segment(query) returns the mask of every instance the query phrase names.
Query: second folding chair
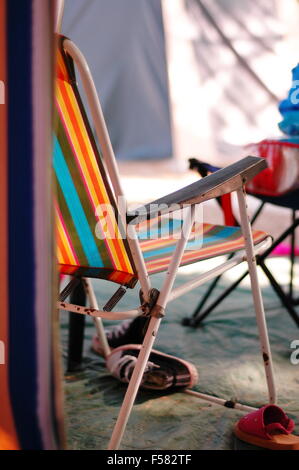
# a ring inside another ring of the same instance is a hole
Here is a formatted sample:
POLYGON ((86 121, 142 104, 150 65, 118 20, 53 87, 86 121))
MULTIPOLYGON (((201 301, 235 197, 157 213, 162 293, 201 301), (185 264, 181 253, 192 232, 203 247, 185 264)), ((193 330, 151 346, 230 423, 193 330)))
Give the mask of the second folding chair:
MULTIPOLYGON (((257 188, 251 183, 247 191, 252 196, 258 199, 260 203, 251 220, 252 225, 262 212, 266 204, 270 204, 291 210, 291 222, 263 253, 259 254, 256 261, 263 271, 277 295, 295 323, 299 328, 299 315, 295 308, 299 303, 299 299, 294 296, 294 268, 296 256, 295 238, 296 230, 299 224, 299 218, 295 215, 299 208, 299 189, 291 189, 281 194, 276 194, 273 190, 268 194, 262 194, 263 186, 262 187, 263 178, 259 177, 259 187, 257 188), (290 250, 288 256, 290 263, 290 271, 288 292, 285 291, 267 264, 267 260, 273 253, 276 248, 288 238, 286 237, 291 237, 290 250)), ((207 303, 221 278, 221 275, 217 276, 213 281, 200 301, 192 315, 183 319, 182 325, 196 327, 233 291, 237 288, 244 278, 248 275, 248 271, 246 271, 238 278, 216 298, 211 300, 207 307, 207 303)), ((298 152, 299 145, 285 141, 284 139, 275 141, 271 140, 264 140, 257 147, 257 153, 264 153, 266 148, 265 156, 269 154, 273 162, 273 152, 282 152, 284 148, 290 154, 290 149, 294 149, 298 152)), ((189 160, 190 168, 198 171, 202 178, 220 169, 208 163, 193 158, 189 160)), ((238 226, 240 224, 233 215, 231 197, 232 196, 228 195, 228 199, 220 198, 217 200, 223 211, 224 218, 230 220, 232 225, 238 226)), ((299 158, 296 154, 294 158, 299 158)), ((272 168, 273 173, 276 171, 272 168)))

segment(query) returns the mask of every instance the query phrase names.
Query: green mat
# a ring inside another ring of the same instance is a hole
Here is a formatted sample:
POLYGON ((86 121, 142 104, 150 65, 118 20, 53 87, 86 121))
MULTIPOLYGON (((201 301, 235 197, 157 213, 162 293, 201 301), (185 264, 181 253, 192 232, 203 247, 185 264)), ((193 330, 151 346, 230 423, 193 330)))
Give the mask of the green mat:
MULTIPOLYGON (((255 318, 250 290, 242 287, 232 293, 206 320, 202 327, 194 329, 180 325, 182 318, 192 313, 206 287, 206 285, 169 304, 154 347, 167 353, 179 356, 194 363, 199 371, 199 382, 195 390, 259 407, 266 403, 267 399, 264 371, 259 349, 255 318)), ((120 448, 137 450, 142 449, 160 450, 233 449, 235 445, 232 432, 233 424, 245 413, 206 402, 182 393, 164 395, 140 390, 120 448)), ((68 445, 70 449, 106 449, 125 391, 125 386, 109 375, 103 359, 98 357, 89 350, 94 330, 92 322, 88 317, 87 322, 84 361, 85 371, 66 376, 65 386, 68 445)), ((299 434, 299 365, 292 365, 290 361, 290 342, 299 338, 299 331, 281 305, 270 287, 263 289, 263 294, 276 375, 279 403, 296 423, 295 433, 299 434)), ((115 290, 115 285, 103 281, 93 283, 101 306, 115 290)), ((118 308, 131 308, 136 306, 136 292, 128 291, 118 308)), ((62 342, 65 350, 67 339, 67 314, 62 317, 62 342)), ((153 286, 160 288, 163 274, 152 276, 153 286)), ((177 284, 193 279, 193 275, 179 275, 177 284)), ((220 293, 225 286, 223 282, 216 292, 220 293)), ((105 322, 108 326, 114 322, 105 322)))

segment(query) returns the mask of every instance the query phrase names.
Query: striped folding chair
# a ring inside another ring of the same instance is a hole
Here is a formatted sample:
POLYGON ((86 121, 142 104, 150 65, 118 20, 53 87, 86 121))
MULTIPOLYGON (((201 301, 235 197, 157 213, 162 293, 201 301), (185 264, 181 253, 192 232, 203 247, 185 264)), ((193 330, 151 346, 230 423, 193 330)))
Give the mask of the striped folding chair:
MULTIPOLYGON (((99 337, 104 345, 105 354, 109 354, 109 348, 102 328, 101 317, 116 320, 141 316, 149 317, 147 330, 109 445, 109 449, 118 449, 158 331, 160 323, 165 314, 168 303, 243 261, 247 261, 252 285, 252 290, 270 403, 274 403, 276 398, 271 355, 263 306, 256 270, 255 255, 266 249, 272 240, 265 232, 251 230, 248 219, 244 183, 266 167, 262 158, 248 157, 182 189, 132 212, 127 212, 113 151, 93 81, 85 59, 77 47, 68 38, 60 37, 59 42, 56 93, 56 114, 54 156, 54 166, 57 190, 55 203, 57 226, 57 253, 60 273, 69 275, 71 280, 61 292, 58 304, 59 309, 90 316, 94 319, 99 337), (195 209, 200 203, 233 191, 237 191, 242 227, 225 227, 195 222, 195 209), (231 259, 176 288, 172 287, 179 267, 231 252, 236 252, 231 259), (120 285, 116 293, 100 310, 89 278, 105 279, 120 285), (136 306, 130 311, 111 311, 127 288, 133 288, 139 280, 142 295, 136 295, 136 306), (101 153, 99 152, 78 91, 75 74, 75 66, 79 72, 92 116, 101 153), (66 301, 67 297, 83 279, 89 306, 76 305, 66 301), (151 288, 150 274, 166 271, 161 290, 151 288), (167 220, 166 215, 178 210, 183 208, 181 221, 172 216, 167 220)), ((252 407, 187 390, 185 391, 206 400, 244 410, 252 410, 252 407)))

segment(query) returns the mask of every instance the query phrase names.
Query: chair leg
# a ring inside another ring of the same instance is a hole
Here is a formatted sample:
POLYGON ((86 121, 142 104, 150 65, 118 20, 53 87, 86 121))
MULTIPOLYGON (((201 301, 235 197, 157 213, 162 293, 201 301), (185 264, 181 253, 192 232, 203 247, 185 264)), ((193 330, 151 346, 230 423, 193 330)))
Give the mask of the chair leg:
MULTIPOLYGON (((93 317, 93 321, 95 326, 98 337, 103 348, 105 359, 110 353, 110 349, 101 318, 95 317, 93 317)), ((98 304, 93 288, 92 284, 90 280, 90 279, 85 278, 83 282, 84 282, 84 286, 85 292, 89 300, 90 306, 90 307, 95 309, 98 310, 99 308, 98 304)))
POLYGON ((152 317, 149 324, 135 367, 128 386, 113 432, 109 443, 108 450, 118 450, 121 441, 133 406, 136 398, 147 363, 159 328, 161 319, 152 317))
MULTIPOLYGON (((214 280, 209 287, 193 313, 191 317, 185 317, 182 321, 182 326, 188 326, 197 327, 217 306, 235 289, 246 276, 249 273, 247 272, 237 280, 231 287, 227 289, 219 296, 212 302, 208 308, 202 312, 204 306, 220 280, 222 275, 217 276, 214 280)), ((265 203, 264 200, 258 208, 254 214, 251 220, 251 224, 253 224, 261 212, 264 207, 265 203)), ((229 260, 235 253, 231 253, 228 258, 229 260)))
POLYGON ((284 306, 285 307, 296 324, 299 328, 299 316, 295 309, 294 309, 292 300, 287 296, 272 274, 271 272, 263 260, 259 260, 259 264, 263 270, 272 286, 284 306))
MULTIPOLYGON (((85 323, 86 316, 70 312, 69 317, 69 331, 68 356, 67 371, 73 372, 81 368, 82 360, 85 323)), ((87 297, 91 308, 98 310, 99 308, 97 300, 90 279, 84 279, 86 278, 80 280, 76 286, 72 291, 70 301, 73 304, 85 306, 87 297)), ((104 353, 104 357, 107 357, 111 352, 105 332, 101 318, 96 317, 92 317, 96 330, 99 339, 103 348, 104 353)), ((104 311, 111 311, 127 290, 121 286, 113 297, 108 301, 104 307, 104 311)))
POLYGON ((189 320, 189 325, 192 327, 197 327, 215 308, 234 290, 242 281, 248 274, 248 273, 247 269, 246 272, 241 276, 222 293, 215 299, 205 311, 200 314, 199 315, 199 311, 193 318, 192 316, 189 320))
POLYGON ((183 228, 181 233, 181 237, 178 241, 164 280, 155 308, 158 308, 159 312, 151 317, 143 343, 131 378, 114 428, 108 448, 110 450, 114 450, 118 449, 138 391, 152 348, 161 322, 161 318, 168 302, 169 297, 183 253, 191 231, 194 221, 195 207, 191 206, 186 214, 183 228))
MULTIPOLYGON (((295 230, 294 230, 291 235, 291 245, 290 262, 291 260, 290 273, 289 292, 289 296, 292 301, 293 299, 293 279, 294 273, 295 253, 295 230)), ((296 213, 293 209, 292 214, 292 225, 294 225, 296 218, 296 213)))
POLYGON ((250 223, 247 211, 247 207, 245 189, 243 188, 237 191, 238 200, 241 222, 242 231, 245 241, 245 246, 249 273, 251 282, 253 298, 255 309, 261 349, 264 365, 268 389, 269 403, 276 403, 276 391, 275 386, 271 351, 269 342, 264 309, 257 273, 256 258, 254 252, 254 248, 250 223))
POLYGON ((199 315, 202 309, 206 303, 208 299, 216 287, 218 283, 222 276, 223 275, 218 275, 212 282, 203 296, 200 302, 193 313, 191 317, 184 317, 182 321, 182 325, 185 326, 196 326, 200 323, 202 319, 206 317, 211 311, 209 307, 204 313, 204 317, 203 318, 203 314, 199 315))
MULTIPOLYGON (((67 370, 70 372, 74 372, 81 368, 82 363, 83 345, 84 339, 85 319, 85 315, 79 315, 75 313, 69 312, 69 326, 68 349, 67 370)), ((71 294, 70 302, 79 305, 85 306, 86 302, 86 296, 82 281, 75 287, 71 294)))
MULTIPOLYGON (((294 298, 293 293, 291 297, 285 293, 272 274, 267 266, 266 267, 265 261, 271 252, 284 240, 290 235, 295 237, 295 230, 299 224, 299 218, 296 219, 294 212, 293 214, 293 221, 292 225, 279 236, 265 252, 258 256, 258 263, 262 268, 264 272, 268 278, 270 283, 285 307, 295 322, 298 327, 299 325, 299 316, 294 307, 299 304, 299 299, 294 298)), ((294 265, 295 253, 291 257, 290 261, 292 265, 294 265)), ((290 282, 293 283, 292 276, 290 282)), ((293 267, 290 268, 293 270, 293 267)))

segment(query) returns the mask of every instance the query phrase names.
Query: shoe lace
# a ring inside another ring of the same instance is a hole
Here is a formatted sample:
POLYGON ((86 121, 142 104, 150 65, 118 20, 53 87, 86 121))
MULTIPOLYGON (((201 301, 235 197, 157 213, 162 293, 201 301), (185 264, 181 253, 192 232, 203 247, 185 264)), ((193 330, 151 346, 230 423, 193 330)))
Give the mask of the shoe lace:
POLYGON ((126 320, 119 324, 114 326, 113 329, 107 332, 107 336, 108 340, 114 339, 118 339, 124 335, 130 326, 131 320, 126 320))
MULTIPOLYGON (((122 378, 126 381, 129 382, 130 379, 137 361, 136 357, 132 355, 123 355, 119 360, 112 368, 111 370, 112 374, 122 378)), ((144 372, 143 378, 144 378, 146 373, 153 371, 155 369, 160 368, 160 366, 150 361, 148 361, 144 372)))

